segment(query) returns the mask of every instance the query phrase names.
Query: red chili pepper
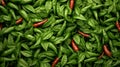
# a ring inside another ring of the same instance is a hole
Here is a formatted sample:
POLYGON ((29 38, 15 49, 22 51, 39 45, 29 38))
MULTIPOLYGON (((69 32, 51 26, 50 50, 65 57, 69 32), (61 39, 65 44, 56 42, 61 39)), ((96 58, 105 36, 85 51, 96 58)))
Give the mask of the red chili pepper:
POLYGON ((6 5, 4 0, 1 0, 1 3, 4 7, 6 5))
POLYGON ((52 64, 52 67, 56 67, 54 66, 58 63, 59 59, 60 58, 56 57, 52 64))
POLYGON ((73 9, 74 7, 74 0, 70 0, 70 8, 73 9))
POLYGON ((48 19, 44 19, 43 21, 36 23, 32 26, 37 27, 38 27, 42 25, 46 22, 48 21, 48 19))
POLYGON ((102 54, 97 58, 100 59, 103 57, 104 53, 103 51, 102 54))
POLYGON ((118 30, 119 32, 120 30, 120 25, 118 21, 116 22, 116 26, 118 30))
POLYGON ((0 23, 0 31, 2 28, 2 23, 0 23))
POLYGON ((90 37, 90 35, 82 32, 80 31, 78 31, 78 33, 85 37, 90 37))
POLYGON ((73 50, 77 52, 79 49, 77 45, 75 43, 73 39, 71 42, 73 50))
POLYGON ((104 51, 107 56, 111 57, 112 55, 107 46, 108 45, 104 45, 103 47, 104 51))
POLYGON ((16 24, 20 24, 23 20, 23 18, 19 18, 16 22, 16 24))

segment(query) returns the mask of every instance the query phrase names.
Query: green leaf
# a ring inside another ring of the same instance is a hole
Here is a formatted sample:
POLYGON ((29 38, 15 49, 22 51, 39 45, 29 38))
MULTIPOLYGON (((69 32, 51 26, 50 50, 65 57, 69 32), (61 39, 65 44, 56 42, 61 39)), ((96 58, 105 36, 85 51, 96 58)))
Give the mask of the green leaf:
POLYGON ((81 14, 77 16, 74 16, 75 19, 84 20, 88 20, 81 14))
POLYGON ((78 55, 75 53, 74 53, 67 59, 71 60, 77 58, 78 55))
POLYGON ((67 55, 63 55, 62 60, 61 58, 61 63, 62 67, 67 63, 67 55))
POLYGON ((94 28, 98 25, 98 22, 97 21, 93 19, 89 19, 88 21, 88 25, 89 25, 94 28))
POLYGON ((35 41, 35 37, 31 35, 27 35, 25 36, 28 40, 32 41, 35 41))
POLYGON ((29 50, 30 50, 29 46, 27 44, 23 43, 21 45, 24 49, 29 50))
POLYGON ((29 67, 28 64, 24 59, 20 58, 18 62, 19 65, 23 67, 29 67))
POLYGON ((12 35, 9 34, 8 37, 8 43, 9 45, 13 45, 14 44, 14 40, 12 35))
POLYGON ((34 54, 34 57, 38 57, 39 53, 40 53, 40 49, 37 49, 34 54))
POLYGON ((37 0, 34 4, 33 6, 35 7, 40 6, 44 3, 45 0, 37 0))
POLYGON ((10 48, 12 49, 5 50, 2 54, 2 56, 6 56, 12 54, 12 52, 16 49, 14 48, 10 48))
POLYGON ((69 55, 71 52, 69 49, 61 46, 60 48, 62 53, 67 54, 65 55, 69 55))
POLYGON ((6 21, 11 21, 12 19, 11 15, 2 15, 2 18, 6 21))
POLYGON ((109 6, 108 11, 109 14, 114 8, 114 5, 110 5, 112 6, 109 6))
POLYGON ((84 53, 80 53, 78 57, 78 63, 82 62, 85 58, 85 54, 84 53))
POLYGON ((61 5, 59 8, 59 14, 60 16, 64 16, 64 13, 65 5, 61 5))
POLYGON ((76 15, 79 15, 80 14, 80 10, 78 6, 77 6, 74 8, 75 10, 76 15))
POLYGON ((41 64, 40 62, 40 67, 50 67, 52 66, 48 63, 46 63, 42 62, 41 64))
POLYGON ((64 19, 60 19, 56 20, 53 24, 52 22, 51 27, 55 26, 55 25, 60 23, 64 21, 64 19))
POLYGON ((68 39, 70 37, 71 33, 68 32, 66 33, 65 34, 64 40, 68 39))
POLYGON ((64 22, 61 29, 60 30, 57 34, 57 36, 60 36, 64 31, 66 27, 66 21, 64 21, 64 22))
POLYGON ((99 56, 99 54, 87 51, 86 54, 88 54, 90 56, 99 56))
POLYGON ((53 44, 58 44, 64 41, 64 37, 56 37, 53 42, 55 43, 53 44))
POLYGON ((77 60, 75 59, 73 59, 71 60, 66 64, 77 64, 77 60))
POLYGON ((47 1, 45 5, 45 6, 47 13, 49 13, 52 7, 52 2, 51 1, 47 1))
POLYGON ((48 31, 44 33, 43 34, 43 40, 46 40, 50 38, 54 33, 52 31, 48 31))
POLYGON ((29 48, 33 49, 39 47, 39 45, 41 42, 41 38, 39 36, 39 39, 37 39, 36 43, 29 48))
POLYGON ((92 57, 92 58, 85 59, 84 61, 85 63, 88 62, 92 62, 97 60, 97 58, 96 57, 92 57))
POLYGON ((80 44, 80 36, 77 34, 73 36, 73 38, 76 44, 80 44))
POLYGON ((102 59, 97 60, 95 63, 97 64, 101 64, 105 61, 102 59))
POLYGON ((66 2, 68 0, 60 0, 60 2, 66 2))
POLYGON ((35 10, 32 5, 26 5, 22 6, 26 8, 24 9, 26 9, 34 13, 35 13, 35 10))
POLYGON ((49 42, 49 48, 50 48, 56 52, 54 53, 57 53, 57 49, 54 44, 49 42))
POLYGON ((41 45, 45 51, 47 51, 49 44, 50 43, 45 41, 41 43, 41 45))
POLYGON ((87 6, 81 9, 81 13, 83 14, 84 13, 92 6, 90 5, 87 6))
POLYGON ((26 57, 31 57, 32 56, 32 52, 30 51, 21 51, 21 54, 26 57))
POLYGON ((87 50, 92 51, 92 47, 91 43, 87 42, 86 41, 86 46, 87 50))
POLYGON ((14 27, 10 27, 8 28, 2 32, 5 34, 8 33, 14 30, 14 27))
POLYGON ((51 25, 51 24, 55 22, 55 16, 53 14, 48 20, 46 23, 44 23, 42 27, 47 27, 51 25))
POLYGON ((4 61, 8 62, 11 61, 11 62, 15 60, 15 58, 11 58, 3 57, 4 61))

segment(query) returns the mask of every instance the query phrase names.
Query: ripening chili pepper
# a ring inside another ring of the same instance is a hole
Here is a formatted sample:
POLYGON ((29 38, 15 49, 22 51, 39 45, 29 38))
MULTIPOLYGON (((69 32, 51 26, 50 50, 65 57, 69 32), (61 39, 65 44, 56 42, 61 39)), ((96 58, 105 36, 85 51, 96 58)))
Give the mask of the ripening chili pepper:
POLYGON ((21 18, 19 18, 16 22, 16 24, 20 24, 23 20, 22 16, 21 18))
POLYGON ((0 31, 2 28, 2 23, 0 23, 0 31))
POLYGON ((103 47, 104 51, 107 56, 111 57, 112 55, 107 46, 108 45, 104 45, 103 47))
POLYGON ((73 50, 77 52, 79 49, 77 45, 75 43, 73 39, 72 39, 71 43, 73 50))
POLYGON ((52 64, 52 67, 56 67, 54 66, 58 63, 59 59, 60 58, 56 57, 52 64))
POLYGON ((74 0, 70 0, 70 8, 73 9, 74 7, 74 0))
POLYGON ((103 57, 104 53, 103 51, 102 54, 97 58, 100 59, 103 57))
POLYGON ((85 37, 90 37, 90 35, 82 32, 80 31, 78 31, 78 33, 85 37))
POLYGON ((1 3, 4 7, 6 5, 4 0, 1 0, 1 3))
POLYGON ((118 21, 116 21, 116 26, 118 30, 119 32, 120 30, 120 25, 118 21))
POLYGON ((38 27, 42 25, 46 22, 48 21, 48 19, 44 19, 43 21, 35 23, 36 24, 33 24, 34 27, 38 27))

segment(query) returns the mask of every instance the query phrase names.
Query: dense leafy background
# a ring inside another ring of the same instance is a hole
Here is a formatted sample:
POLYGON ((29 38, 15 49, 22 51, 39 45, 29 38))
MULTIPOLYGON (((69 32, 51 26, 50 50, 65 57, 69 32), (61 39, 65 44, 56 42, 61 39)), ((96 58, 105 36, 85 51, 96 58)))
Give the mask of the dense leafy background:
POLYGON ((120 66, 120 33, 117 29, 115 25, 115 21, 119 21, 120 13, 120 0, 75 0, 74 8, 72 11, 69 6, 70 0, 5 0, 6 6, 2 6, 0 3, 0 23, 2 23, 3 27, 0 31, 0 67, 51 67, 52 62, 53 62, 56 57, 59 57, 60 59, 56 66, 57 67, 115 67, 120 66), (109 49, 112 53, 112 57, 109 57, 105 55, 100 59, 98 59, 99 55, 102 53, 104 44, 108 45, 109 49), (40 27, 36 28, 33 27, 33 24, 47 18, 49 20, 48 21, 40 27), (73 38, 75 42, 78 46, 80 50, 78 52, 74 52, 74 51, 71 46, 71 41, 73 38), (88 38, 86 38, 81 35, 77 33, 78 30, 88 34, 91 36, 88 38), (15 21, 21 17, 25 18, 24 19, 21 24, 16 24, 15 21))

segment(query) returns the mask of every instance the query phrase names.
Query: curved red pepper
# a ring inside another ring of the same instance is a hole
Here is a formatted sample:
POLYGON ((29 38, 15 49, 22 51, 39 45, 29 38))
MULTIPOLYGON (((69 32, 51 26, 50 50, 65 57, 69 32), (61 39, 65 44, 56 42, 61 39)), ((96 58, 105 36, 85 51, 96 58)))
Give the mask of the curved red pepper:
POLYGON ((23 20, 23 18, 19 18, 16 22, 16 24, 20 24, 23 20))
POLYGON ((56 67, 54 66, 58 63, 59 59, 60 58, 56 57, 52 64, 52 67, 56 67))
POLYGON ((118 30, 119 32, 120 30, 120 25, 118 21, 116 22, 116 26, 118 30))
POLYGON ((74 7, 74 0, 70 0, 70 8, 73 9, 74 7))
POLYGON ((4 0, 1 0, 1 3, 4 7, 6 4, 4 0))
POLYGON ((78 33, 85 37, 90 37, 90 35, 82 32, 80 31, 78 31, 78 33))
POLYGON ((43 21, 35 23, 33 26, 36 27, 38 27, 42 25, 46 22, 48 21, 48 19, 44 19, 43 21))
POLYGON ((73 50, 77 52, 79 49, 77 45, 75 43, 73 39, 71 42, 71 43, 73 50))
POLYGON ((103 47, 104 51, 107 56, 111 57, 112 55, 107 46, 108 45, 104 45, 103 47))

